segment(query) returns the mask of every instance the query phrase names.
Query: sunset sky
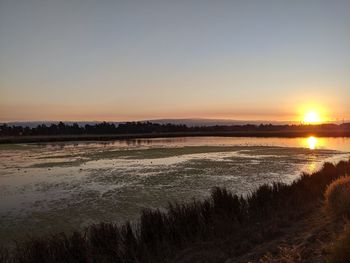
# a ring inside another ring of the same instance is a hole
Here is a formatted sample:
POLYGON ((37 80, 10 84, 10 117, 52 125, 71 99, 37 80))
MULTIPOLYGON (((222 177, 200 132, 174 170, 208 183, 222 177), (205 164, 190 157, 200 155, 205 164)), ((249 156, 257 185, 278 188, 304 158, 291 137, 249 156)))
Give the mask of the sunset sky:
POLYGON ((350 119, 350 0, 315 0, 266 1, 238 0, 216 1, 206 0, 152 1, 114 0, 0 0, 0 121, 59 120, 101 120, 114 121, 168 118, 216 118, 254 120, 299 120, 306 110, 317 110, 322 116, 323 120, 350 119))

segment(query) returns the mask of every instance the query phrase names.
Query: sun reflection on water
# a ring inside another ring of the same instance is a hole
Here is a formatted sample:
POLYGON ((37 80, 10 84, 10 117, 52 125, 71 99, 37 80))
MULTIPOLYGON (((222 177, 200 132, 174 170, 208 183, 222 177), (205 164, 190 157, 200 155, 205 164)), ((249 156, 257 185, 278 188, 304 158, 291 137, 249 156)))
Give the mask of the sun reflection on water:
POLYGON ((301 142, 302 146, 311 150, 321 149, 334 150, 336 149, 337 145, 333 145, 335 144, 328 138, 322 138, 311 135, 311 136, 304 138, 303 137, 301 142))
POLYGON ((318 138, 314 137, 315 136, 311 136, 306 139, 307 143, 309 149, 313 150, 316 149, 317 146, 319 146, 318 138))
POLYGON ((314 173, 317 169, 317 163, 313 161, 314 162, 310 162, 307 166, 307 172, 310 173, 314 173))

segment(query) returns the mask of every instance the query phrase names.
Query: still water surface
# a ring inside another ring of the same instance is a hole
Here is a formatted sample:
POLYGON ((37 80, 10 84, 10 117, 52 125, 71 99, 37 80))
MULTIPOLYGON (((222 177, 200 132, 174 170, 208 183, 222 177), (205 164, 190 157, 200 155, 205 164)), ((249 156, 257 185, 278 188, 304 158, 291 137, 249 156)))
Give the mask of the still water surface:
POLYGON ((348 159, 350 155, 350 138, 241 138, 219 137, 184 137, 180 138, 141 139, 109 142, 80 142, 0 145, 0 243, 8 243, 9 240, 20 239, 27 235, 39 235, 83 228, 94 222, 105 221, 123 222, 125 220, 137 218, 139 211, 144 208, 163 208, 170 201, 184 202, 196 198, 202 198, 208 195, 213 186, 223 186, 238 194, 246 194, 262 184, 280 181, 289 183, 298 178, 301 172, 312 172, 318 169, 324 161, 336 162, 342 159, 348 159))

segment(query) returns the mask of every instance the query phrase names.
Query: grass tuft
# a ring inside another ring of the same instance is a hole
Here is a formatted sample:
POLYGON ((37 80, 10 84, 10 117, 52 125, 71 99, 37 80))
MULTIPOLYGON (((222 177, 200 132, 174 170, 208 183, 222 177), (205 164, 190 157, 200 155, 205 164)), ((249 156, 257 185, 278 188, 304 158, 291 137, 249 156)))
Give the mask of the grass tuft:
POLYGON ((343 176, 333 181, 327 188, 325 192, 325 203, 326 209, 332 213, 333 214, 340 216, 350 216, 350 176, 343 176))

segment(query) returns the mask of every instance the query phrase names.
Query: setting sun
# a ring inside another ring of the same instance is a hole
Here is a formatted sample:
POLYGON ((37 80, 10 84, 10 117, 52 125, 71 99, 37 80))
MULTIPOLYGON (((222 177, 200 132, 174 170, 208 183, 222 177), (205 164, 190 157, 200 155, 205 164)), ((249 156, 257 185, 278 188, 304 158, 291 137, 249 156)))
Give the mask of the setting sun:
POLYGON ((315 111, 310 111, 305 114, 303 119, 304 123, 311 124, 319 123, 321 122, 321 118, 319 114, 315 111))

